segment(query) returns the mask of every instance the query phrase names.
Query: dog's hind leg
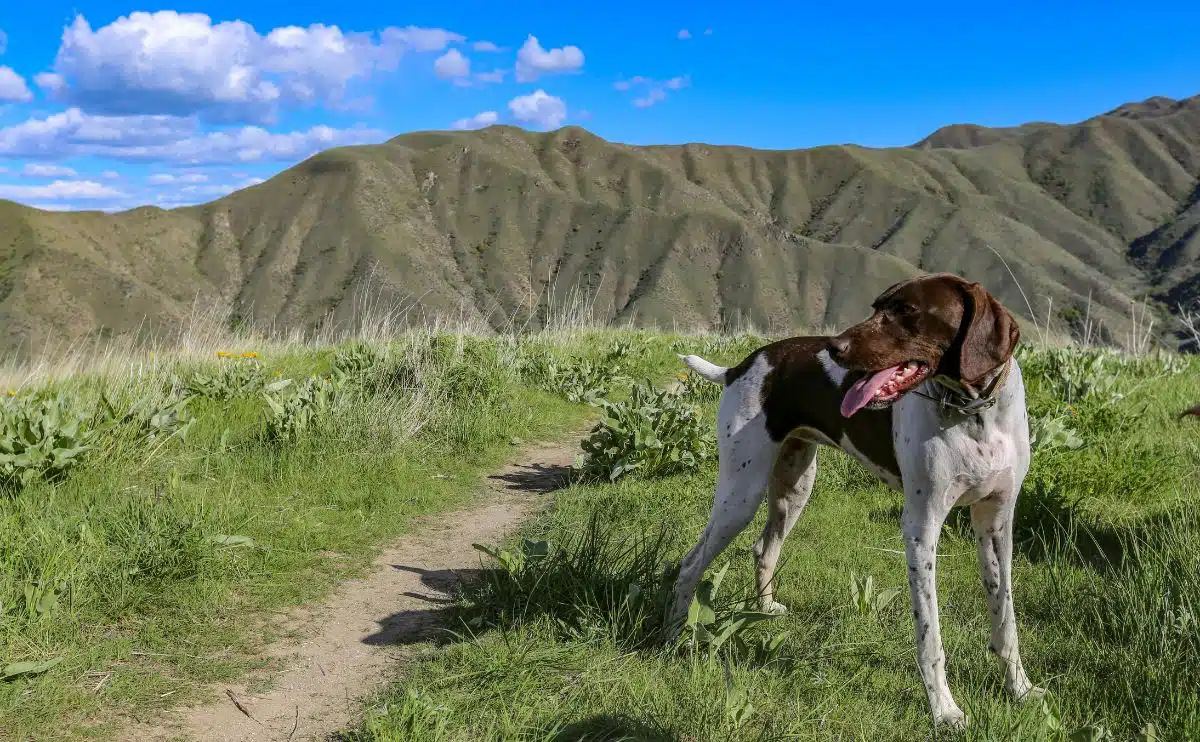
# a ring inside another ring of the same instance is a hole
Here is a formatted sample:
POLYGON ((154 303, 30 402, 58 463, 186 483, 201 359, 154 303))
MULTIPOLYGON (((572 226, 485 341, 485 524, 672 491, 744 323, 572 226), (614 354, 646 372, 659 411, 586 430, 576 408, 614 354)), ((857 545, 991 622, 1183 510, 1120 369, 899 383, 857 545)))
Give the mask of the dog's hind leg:
POLYGON ((753 550, 756 559, 758 596, 761 610, 779 613, 786 613, 786 606, 774 600, 774 576, 783 543, 801 515, 809 499, 815 479, 817 468, 816 461, 818 444, 796 437, 789 437, 781 446, 769 479, 767 500, 768 518, 765 527, 753 550))
POLYGON ((674 598, 666 618, 668 640, 673 640, 679 633, 698 584, 709 565, 753 519, 766 489, 779 444, 771 440, 765 428, 757 420, 721 439, 719 457, 719 479, 709 520, 697 544, 682 560, 674 589, 674 598))

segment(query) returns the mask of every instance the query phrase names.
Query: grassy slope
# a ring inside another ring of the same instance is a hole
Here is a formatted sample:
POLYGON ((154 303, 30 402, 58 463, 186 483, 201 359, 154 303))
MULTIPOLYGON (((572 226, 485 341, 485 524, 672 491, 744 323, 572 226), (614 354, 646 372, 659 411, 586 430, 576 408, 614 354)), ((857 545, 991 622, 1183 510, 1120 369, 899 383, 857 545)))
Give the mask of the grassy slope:
POLYGON ((767 329, 848 324, 884 285, 919 270, 951 270, 985 282, 1014 312, 1028 314, 1022 295, 989 246, 1002 252, 1042 319, 1051 298, 1054 311, 1087 311, 1114 331, 1124 330, 1131 298, 1150 291, 1172 302, 1195 299, 1193 213, 1200 166, 1200 98, 1126 108, 1072 126, 1037 125, 1001 130, 951 126, 911 148, 871 149, 845 145, 779 152, 703 145, 633 147, 604 141, 575 126, 539 135, 500 125, 476 132, 408 134, 381 145, 329 150, 256 186, 202 206, 171 211, 143 208, 120 214, 42 212, 0 202, 0 347, 76 338, 102 326, 113 332, 169 329, 187 316, 194 299, 284 326, 308 326, 330 315, 353 325, 358 291, 414 306, 414 317, 462 312, 467 318, 495 320, 529 308, 529 297, 579 288, 594 297, 600 317, 683 327, 723 327, 744 319, 767 329))
MULTIPOLYGON (((492 739, 516 740, 929 739, 932 731, 914 659, 907 590, 876 615, 861 615, 851 608, 849 575, 872 575, 878 589, 907 584, 898 521, 901 500, 839 452, 822 449, 814 498, 786 545, 776 597, 791 608, 790 616, 759 626, 762 636, 788 632, 776 659, 728 654, 729 670, 698 655, 669 656, 652 645, 658 612, 631 615, 626 598, 630 581, 652 593, 659 563, 680 557, 701 531, 710 507, 715 465, 695 475, 572 486, 559 492, 554 507, 525 530, 524 537, 550 540, 553 559, 515 584, 503 573, 464 595, 459 631, 370 706, 368 722, 345 737, 357 741, 492 739), (747 700, 754 707, 741 726, 734 719, 747 700), (646 543, 662 530, 665 543, 646 543)), ((1099 724, 1123 740, 1152 720, 1169 740, 1200 735, 1200 622, 1200 511, 1200 440, 1194 427, 1174 417, 1200 395, 1196 368, 1164 377, 1153 363, 1119 370, 1117 402, 1104 393, 1067 406, 1048 380, 1063 377, 1028 358, 1024 363, 1033 415, 1062 414, 1088 441, 1082 450, 1040 450, 1018 510, 1014 587, 1025 664, 1033 680, 1051 689, 1051 707, 1013 707, 1002 696, 1001 675, 986 652, 988 623, 968 519, 959 514, 947 525, 939 551, 939 594, 951 687, 973 721, 965 739, 1059 739, 1052 716, 1068 731, 1099 724)), ((753 591, 751 545, 763 523, 763 514, 716 563, 731 560, 722 590, 726 598, 753 591)), ((740 354, 708 347, 710 358, 732 363, 740 354)))
MULTIPOLYGON (((0 497, 0 664, 61 658, 61 663, 45 675, 0 683, 0 739, 57 737, 125 712, 134 713, 191 700, 202 682, 233 677, 261 662, 255 651, 274 634, 273 612, 319 600, 338 582, 361 571, 382 542, 405 531, 412 515, 454 508, 469 501, 480 475, 511 455, 514 439, 552 439, 583 420, 586 409, 522 385, 504 348, 468 338, 460 349, 453 336, 441 336, 439 353, 430 352, 429 337, 418 333, 393 344, 393 359, 380 370, 408 366, 415 374, 397 376, 401 390, 335 405, 333 418, 291 444, 273 445, 262 440, 264 405, 260 397, 221 402, 198 399, 188 406, 199 419, 186 438, 149 441, 122 427, 105 436, 85 464, 60 485, 36 483, 11 496, 0 497), (57 589, 57 605, 41 614, 27 603, 24 591, 40 586, 57 589), (222 545, 217 538, 250 537, 257 546, 222 545)), ((102 388, 121 412, 140 399, 159 400, 170 378, 246 361, 142 360, 107 375, 78 375, 50 382, 49 391, 89 412, 102 388)), ((263 350, 263 367, 290 379, 328 373, 335 348, 251 347, 263 350)), ((573 341, 544 339, 552 350, 588 352, 573 341)))

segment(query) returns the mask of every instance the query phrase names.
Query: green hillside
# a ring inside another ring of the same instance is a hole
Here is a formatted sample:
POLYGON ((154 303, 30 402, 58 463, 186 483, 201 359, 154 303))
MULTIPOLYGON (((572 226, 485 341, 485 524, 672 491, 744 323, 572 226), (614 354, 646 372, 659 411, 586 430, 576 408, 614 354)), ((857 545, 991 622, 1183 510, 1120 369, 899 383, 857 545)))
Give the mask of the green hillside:
POLYGON ((698 144, 640 147, 607 142, 576 126, 539 134, 499 125, 475 132, 428 132, 403 135, 381 145, 339 148, 319 154, 263 183, 205 205, 166 211, 148 206, 117 214, 47 212, 0 201, 0 345, 10 350, 75 339, 99 329, 116 334, 170 330, 199 305, 279 327, 311 327, 328 317, 351 324, 365 297, 407 308, 410 322, 446 315, 484 320, 498 327, 548 293, 561 299, 575 289, 593 298, 597 318, 688 329, 713 328, 749 321, 767 331, 849 323, 863 317, 871 297, 888 283, 922 270, 954 271, 983 282, 1016 313, 1029 318, 1026 303, 994 248, 1016 275, 1041 323, 1050 305, 1054 324, 1066 330, 1086 313, 1116 340, 1127 332, 1131 305, 1149 295, 1165 308, 1200 299, 1200 102, 1200 96, 1180 101, 1152 98, 1073 125, 1031 124, 1002 130, 955 124, 908 148, 880 149, 841 145, 780 152, 698 144))

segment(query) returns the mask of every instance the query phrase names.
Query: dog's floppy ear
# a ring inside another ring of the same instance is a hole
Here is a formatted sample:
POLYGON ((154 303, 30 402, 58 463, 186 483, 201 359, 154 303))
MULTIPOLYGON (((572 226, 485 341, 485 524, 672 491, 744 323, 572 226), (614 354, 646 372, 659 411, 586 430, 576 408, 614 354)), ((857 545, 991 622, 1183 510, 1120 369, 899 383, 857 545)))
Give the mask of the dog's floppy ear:
POLYGON ((962 288, 964 296, 964 309, 962 322, 966 329, 959 328, 959 375, 962 382, 969 386, 989 372, 1009 360, 1020 339, 1020 328, 1011 314, 988 292, 978 283, 965 283, 962 288))

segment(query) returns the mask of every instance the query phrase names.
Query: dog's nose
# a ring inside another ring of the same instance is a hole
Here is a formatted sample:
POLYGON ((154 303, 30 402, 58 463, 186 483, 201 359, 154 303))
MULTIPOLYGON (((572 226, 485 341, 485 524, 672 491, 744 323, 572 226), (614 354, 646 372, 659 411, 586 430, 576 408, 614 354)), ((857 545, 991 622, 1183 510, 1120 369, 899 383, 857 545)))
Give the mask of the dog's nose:
POLYGON ((850 346, 850 341, 842 336, 834 336, 828 340, 827 346, 831 356, 837 358, 848 351, 850 346))

